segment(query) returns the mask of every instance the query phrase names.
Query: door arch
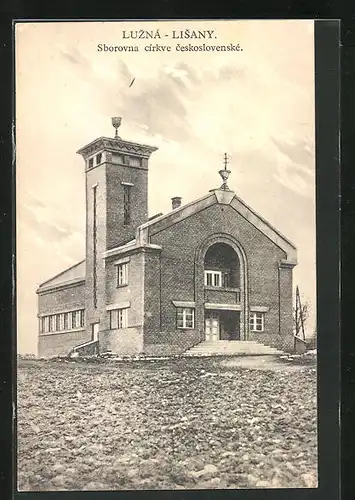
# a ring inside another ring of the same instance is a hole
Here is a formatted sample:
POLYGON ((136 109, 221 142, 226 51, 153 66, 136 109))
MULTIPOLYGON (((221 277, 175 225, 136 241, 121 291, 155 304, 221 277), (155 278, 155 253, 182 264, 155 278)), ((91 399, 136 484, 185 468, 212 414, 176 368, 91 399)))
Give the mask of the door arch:
POLYGON ((235 253, 239 264, 238 275, 240 294, 240 339, 245 341, 248 337, 248 294, 248 268, 246 255, 243 248, 238 241, 229 234, 221 233, 215 233, 203 241, 196 250, 195 255, 195 292, 196 314, 196 327, 199 329, 201 340, 204 340, 204 308, 205 300, 204 275, 206 256, 208 257, 208 252, 215 244, 223 244, 232 249, 235 253))

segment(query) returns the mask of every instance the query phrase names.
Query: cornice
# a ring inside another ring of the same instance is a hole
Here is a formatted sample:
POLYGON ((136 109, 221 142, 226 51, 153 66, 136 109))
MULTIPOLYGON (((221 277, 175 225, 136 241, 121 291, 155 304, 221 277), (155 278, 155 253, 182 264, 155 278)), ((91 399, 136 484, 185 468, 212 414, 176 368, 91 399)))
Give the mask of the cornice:
POLYGON ((103 150, 119 153, 128 154, 133 154, 142 157, 149 158, 152 153, 158 149, 157 147, 153 146, 146 145, 120 139, 101 137, 90 143, 77 151, 78 154, 82 155, 84 159, 98 151, 103 150))

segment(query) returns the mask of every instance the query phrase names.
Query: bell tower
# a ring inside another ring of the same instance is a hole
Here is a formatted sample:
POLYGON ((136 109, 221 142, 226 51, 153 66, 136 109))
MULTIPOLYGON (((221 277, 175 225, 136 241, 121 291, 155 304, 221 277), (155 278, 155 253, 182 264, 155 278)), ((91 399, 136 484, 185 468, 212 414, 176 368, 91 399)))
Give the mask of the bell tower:
POLYGON ((157 151, 156 147, 140 144, 125 140, 118 136, 118 130, 122 121, 121 117, 113 117, 112 124, 115 129, 115 138, 100 137, 76 152, 84 157, 86 168, 86 176, 87 230, 93 226, 91 205, 95 196, 96 200, 96 215, 99 215, 101 232, 98 236, 105 241, 105 250, 121 245, 134 238, 136 228, 148 220, 148 161, 152 152, 157 151))
POLYGON ((115 130, 114 138, 102 137, 98 138, 77 151, 83 158, 85 162, 86 184, 86 288, 88 296, 86 301, 87 323, 92 322, 99 317, 99 309, 105 305, 105 270, 102 255, 105 251, 127 243, 135 237, 136 227, 148 221, 148 163, 150 156, 158 148, 122 139, 117 133, 122 121, 122 117, 114 117, 111 122, 115 130))

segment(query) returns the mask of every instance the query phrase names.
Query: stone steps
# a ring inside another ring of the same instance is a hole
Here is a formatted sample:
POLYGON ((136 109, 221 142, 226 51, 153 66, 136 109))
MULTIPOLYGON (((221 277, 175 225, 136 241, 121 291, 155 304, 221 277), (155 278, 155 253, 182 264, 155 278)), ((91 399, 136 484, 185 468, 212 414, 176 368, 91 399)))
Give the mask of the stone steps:
POLYGON ((187 350, 183 355, 190 356, 205 356, 228 355, 232 356, 237 355, 274 355, 283 354, 283 352, 278 349, 253 341, 216 341, 214 342, 204 341, 187 350))

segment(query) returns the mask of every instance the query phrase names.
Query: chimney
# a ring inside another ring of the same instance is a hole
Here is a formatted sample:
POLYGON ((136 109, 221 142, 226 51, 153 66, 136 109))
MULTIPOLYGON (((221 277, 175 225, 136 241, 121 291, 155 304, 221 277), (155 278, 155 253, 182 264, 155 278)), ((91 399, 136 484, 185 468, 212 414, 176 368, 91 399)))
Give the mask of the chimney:
POLYGON ((172 209, 174 210, 180 207, 181 206, 181 202, 182 198, 180 197, 173 197, 172 199, 171 197, 172 203, 172 209))

